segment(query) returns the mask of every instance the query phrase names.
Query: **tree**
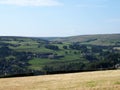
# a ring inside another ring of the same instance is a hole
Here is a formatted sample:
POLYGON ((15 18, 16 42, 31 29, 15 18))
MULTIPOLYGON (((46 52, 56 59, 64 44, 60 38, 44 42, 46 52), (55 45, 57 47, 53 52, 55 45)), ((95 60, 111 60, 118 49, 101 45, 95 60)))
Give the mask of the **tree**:
POLYGON ((59 50, 59 47, 54 45, 45 45, 45 48, 55 50, 59 50))
POLYGON ((63 46, 64 49, 68 49, 68 47, 67 46, 63 46))

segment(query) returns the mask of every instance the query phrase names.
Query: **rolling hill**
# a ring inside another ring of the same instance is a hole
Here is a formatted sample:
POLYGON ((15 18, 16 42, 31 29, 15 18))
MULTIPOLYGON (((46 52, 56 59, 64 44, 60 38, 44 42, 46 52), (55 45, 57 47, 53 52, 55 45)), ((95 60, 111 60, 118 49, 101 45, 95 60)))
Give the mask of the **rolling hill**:
MULTIPOLYGON (((53 38, 49 38, 49 40, 54 41, 69 42, 79 42, 83 44, 87 44, 98 45, 117 45, 118 44, 119 46, 120 42, 120 34, 100 34, 96 35, 84 35, 74 36, 66 37, 58 38, 60 37, 53 38)), ((48 39, 47 37, 46 39, 48 39)))
POLYGON ((52 38, 47 37, 47 38, 32 37, 28 37, 2 36, 0 38, 0 77, 22 76, 41 75, 51 74, 66 73, 75 72, 92 71, 110 69, 115 69, 120 68, 120 38, 119 40, 120 34, 114 34, 112 35, 92 35, 78 36, 62 38, 61 41, 58 37, 52 38))

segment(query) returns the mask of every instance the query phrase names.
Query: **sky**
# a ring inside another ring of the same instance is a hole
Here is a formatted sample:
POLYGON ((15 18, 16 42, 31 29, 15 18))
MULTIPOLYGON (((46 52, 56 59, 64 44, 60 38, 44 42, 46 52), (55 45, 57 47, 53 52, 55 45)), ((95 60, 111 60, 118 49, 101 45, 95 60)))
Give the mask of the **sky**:
POLYGON ((120 33, 120 0, 0 0, 0 36, 24 36, 43 37, 57 37, 72 36, 79 35, 98 34, 107 34, 120 33))

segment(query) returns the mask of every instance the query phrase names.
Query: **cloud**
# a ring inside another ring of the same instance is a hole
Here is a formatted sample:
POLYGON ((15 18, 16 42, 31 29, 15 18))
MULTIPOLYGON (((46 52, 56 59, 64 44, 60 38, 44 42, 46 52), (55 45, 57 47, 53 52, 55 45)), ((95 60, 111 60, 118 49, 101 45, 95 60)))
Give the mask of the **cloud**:
POLYGON ((64 5, 56 0, 0 0, 0 4, 10 5, 23 6, 57 6, 64 5))

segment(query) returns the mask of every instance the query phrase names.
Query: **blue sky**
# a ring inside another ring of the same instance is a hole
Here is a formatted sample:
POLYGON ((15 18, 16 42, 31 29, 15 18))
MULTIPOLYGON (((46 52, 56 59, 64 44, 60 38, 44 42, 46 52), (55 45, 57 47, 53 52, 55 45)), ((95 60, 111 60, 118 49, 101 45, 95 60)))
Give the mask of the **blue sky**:
POLYGON ((83 35, 88 34, 103 34, 120 33, 120 0, 0 0, 0 36, 33 36, 38 37, 65 36, 83 35))

